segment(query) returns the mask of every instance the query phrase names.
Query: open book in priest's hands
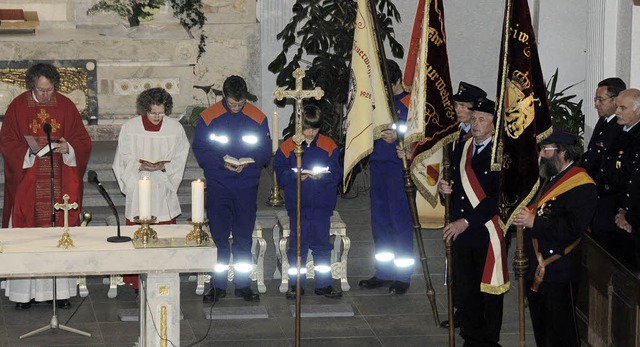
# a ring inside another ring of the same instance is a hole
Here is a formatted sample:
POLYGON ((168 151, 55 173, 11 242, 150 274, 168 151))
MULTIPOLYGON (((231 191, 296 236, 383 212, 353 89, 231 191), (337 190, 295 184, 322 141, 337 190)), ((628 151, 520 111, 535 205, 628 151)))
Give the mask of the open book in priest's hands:
POLYGON ((227 155, 226 154, 223 158, 224 162, 234 166, 241 166, 253 163, 255 162, 253 158, 237 158, 227 155))
POLYGON ((48 144, 43 145, 45 146, 40 146, 37 141, 33 136, 29 135, 23 135, 32 153, 40 158, 49 154, 50 150, 54 150, 59 147, 60 147, 60 143, 56 142, 51 142, 51 149, 48 144))

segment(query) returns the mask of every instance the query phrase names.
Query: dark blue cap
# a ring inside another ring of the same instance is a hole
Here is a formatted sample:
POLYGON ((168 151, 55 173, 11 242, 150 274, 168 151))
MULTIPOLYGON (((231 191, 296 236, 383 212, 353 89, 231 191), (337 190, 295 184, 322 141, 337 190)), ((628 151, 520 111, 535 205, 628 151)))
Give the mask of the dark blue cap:
POLYGON ((459 85, 459 88, 457 93, 453 95, 454 101, 463 102, 474 102, 477 98, 482 97, 486 97, 487 93, 480 88, 474 85, 461 81, 459 85))
POLYGON ((474 100, 474 103, 470 110, 485 112, 494 115, 495 109, 495 102, 486 98, 487 97, 479 97, 474 100))
POLYGON ((554 128, 553 133, 539 144, 562 144, 575 145, 576 143, 577 136, 565 130, 561 129, 554 128))

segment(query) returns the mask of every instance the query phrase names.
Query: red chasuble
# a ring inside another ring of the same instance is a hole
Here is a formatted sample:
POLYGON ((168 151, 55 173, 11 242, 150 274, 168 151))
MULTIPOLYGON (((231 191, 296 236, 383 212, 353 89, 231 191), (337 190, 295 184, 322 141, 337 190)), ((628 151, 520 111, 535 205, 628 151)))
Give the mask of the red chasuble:
MULTIPOLYGON (((50 157, 36 158, 32 168, 23 169, 24 156, 29 148, 24 136, 32 134, 40 145, 47 144, 47 138, 42 126, 48 122, 51 126, 51 140, 55 141, 63 137, 74 149, 76 158, 76 166, 64 165, 61 153, 55 153, 53 157, 54 163, 54 183, 55 189, 54 198, 56 203, 63 203, 62 196, 67 193, 70 197, 69 202, 76 202, 80 206, 75 210, 69 210, 69 226, 76 226, 80 224, 79 217, 82 206, 83 178, 91 150, 91 141, 77 109, 71 100, 56 91, 48 103, 36 103, 31 91, 26 91, 14 99, 8 107, 0 133, 0 151, 4 157, 5 185, 2 225, 5 229, 12 215, 12 227, 51 227, 50 166, 50 157)), ((56 226, 64 226, 63 211, 56 211, 56 226)))

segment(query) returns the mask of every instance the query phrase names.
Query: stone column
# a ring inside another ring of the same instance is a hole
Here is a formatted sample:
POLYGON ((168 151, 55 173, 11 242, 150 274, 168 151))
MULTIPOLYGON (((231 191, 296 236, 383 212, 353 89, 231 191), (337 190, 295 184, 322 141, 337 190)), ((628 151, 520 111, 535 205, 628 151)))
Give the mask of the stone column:
POLYGON ((585 94, 584 109, 585 113, 584 146, 586 147, 591 136, 598 119, 597 111, 593 108, 592 97, 599 81, 603 80, 604 52, 605 15, 606 1, 598 0, 587 0, 586 10, 587 8, 587 58, 585 76, 585 94))

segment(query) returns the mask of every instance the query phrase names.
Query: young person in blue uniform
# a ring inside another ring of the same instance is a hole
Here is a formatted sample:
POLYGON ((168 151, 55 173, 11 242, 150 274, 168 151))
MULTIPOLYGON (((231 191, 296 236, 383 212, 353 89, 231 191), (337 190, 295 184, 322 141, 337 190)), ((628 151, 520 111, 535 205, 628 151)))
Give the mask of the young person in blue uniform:
POLYGON ((233 260, 235 295, 249 301, 258 301, 260 296, 251 289, 249 275, 252 269, 251 245, 257 209, 257 192, 261 170, 271 157, 271 141, 266 116, 258 108, 247 102, 248 92, 246 82, 241 77, 233 75, 227 78, 223 85, 224 99, 202 112, 197 122, 192 148, 197 159, 204 172, 207 184, 207 215, 212 236, 217 247, 218 255, 211 289, 203 296, 203 301, 216 301, 226 295, 227 279, 230 256, 233 252, 233 260), (242 165, 228 164, 223 158, 227 155, 237 158, 252 158, 255 162, 242 165), (232 245, 228 244, 231 233, 233 237, 232 245))
POLYGON ((359 287, 369 289, 384 287, 389 287, 389 292, 393 294, 404 294, 408 290, 415 263, 413 252, 413 224, 406 193, 404 187, 402 163, 398 156, 396 149, 398 144, 396 131, 404 131, 410 97, 402 88, 402 72, 396 62, 387 59, 394 98, 398 113, 398 123, 395 130, 389 129, 382 131, 381 137, 374 142, 374 148, 369 160, 371 183, 370 191, 372 232, 375 250, 375 273, 373 277, 359 281, 359 287))
POLYGON ((465 339, 465 346, 499 346, 504 294, 509 288, 505 239, 498 222, 499 173, 490 169, 495 102, 480 96, 474 103, 472 108, 474 112, 470 120, 472 137, 456 146, 451 156, 451 181, 440 180, 439 185, 440 193, 451 194, 451 221, 443 230, 443 239, 453 239, 454 299, 457 308, 456 317, 460 325, 460 335, 465 339))
MULTIPOLYGON (((330 221, 337 199, 337 188, 342 176, 343 171, 339 160, 340 154, 336 144, 330 138, 319 133, 322 122, 321 110, 316 105, 308 105, 303 108, 302 127, 304 136, 302 162, 302 170, 310 170, 317 173, 302 173, 301 178, 301 245, 302 267, 300 272, 301 278, 301 294, 304 294, 304 289, 307 253, 310 249, 313 255, 315 275, 315 294, 333 298, 342 297, 342 292, 335 290, 332 286, 331 264, 330 259, 332 247, 329 239, 330 221)), ((290 220, 291 230, 287 255, 290 266, 289 270, 290 282, 294 283, 286 294, 286 298, 295 298, 296 293, 295 278, 297 274, 296 262, 297 198, 296 180, 297 160, 295 153, 296 144, 290 136, 279 148, 274 159, 274 168, 280 184, 285 189, 285 202, 290 220)))
POLYGON ((527 281, 526 293, 537 347, 563 346, 572 347, 581 346, 577 327, 575 310, 578 291, 578 283, 582 273, 581 262, 580 241, 589 224, 596 208, 597 189, 593 181, 584 169, 576 166, 582 151, 575 146, 576 136, 555 128, 553 134, 540 143, 540 176, 543 181, 540 190, 528 208, 523 208, 514 219, 514 225, 524 226, 525 247, 529 265, 525 277, 527 281))

